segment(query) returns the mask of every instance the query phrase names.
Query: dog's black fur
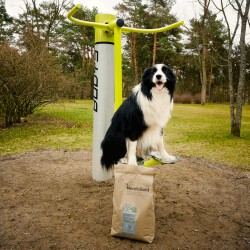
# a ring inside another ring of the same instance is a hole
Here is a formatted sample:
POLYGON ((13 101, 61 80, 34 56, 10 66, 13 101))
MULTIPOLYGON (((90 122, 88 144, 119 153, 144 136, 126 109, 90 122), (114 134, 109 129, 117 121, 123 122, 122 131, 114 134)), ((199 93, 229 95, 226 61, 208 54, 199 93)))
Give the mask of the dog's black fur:
MULTIPOLYGON (((105 136, 101 144, 101 146, 103 153, 101 158, 101 162, 102 166, 108 170, 122 158, 126 155, 127 151, 127 147, 126 143, 127 139, 133 141, 137 141, 150 126, 150 124, 146 124, 143 111, 138 102, 138 93, 141 92, 148 102, 155 102, 154 97, 152 93, 152 89, 155 88, 158 83, 154 83, 152 80, 155 73, 156 73, 157 69, 153 66, 153 67, 146 69, 143 74, 141 83, 136 90, 136 87, 133 92, 121 105, 115 113, 111 121, 111 124, 107 131, 105 136)), ((166 76, 167 81, 164 83, 159 82, 159 84, 164 84, 164 86, 168 91, 169 96, 171 101, 172 101, 174 89, 175 88, 176 78, 171 69, 163 64, 162 71, 166 76)), ((156 76, 158 80, 159 77, 156 76)))

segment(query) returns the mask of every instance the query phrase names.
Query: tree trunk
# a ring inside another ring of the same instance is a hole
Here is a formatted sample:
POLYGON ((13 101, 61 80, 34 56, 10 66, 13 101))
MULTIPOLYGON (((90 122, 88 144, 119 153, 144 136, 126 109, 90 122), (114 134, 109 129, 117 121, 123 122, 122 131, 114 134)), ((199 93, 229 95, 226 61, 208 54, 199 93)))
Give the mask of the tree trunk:
POLYGON ((134 73, 133 68, 133 63, 134 59, 133 58, 134 54, 133 53, 133 48, 132 50, 133 46, 133 39, 132 32, 129 37, 130 41, 130 63, 132 71, 132 77, 134 73))
POLYGON ((86 42, 85 44, 86 38, 86 26, 82 26, 82 38, 84 42, 83 41, 82 52, 82 67, 84 70, 86 63, 86 53, 87 55, 86 50, 86 42))
POLYGON ((211 88, 213 77, 213 66, 211 62, 210 65, 210 69, 209 80, 208 84, 209 82, 208 87, 208 99, 210 103, 211 101, 211 88))
POLYGON ((206 97, 207 79, 207 74, 206 70, 207 66, 207 59, 208 49, 206 29, 206 21, 209 11, 208 9, 210 4, 210 0, 206 0, 202 1, 198 0, 198 1, 203 8, 202 30, 202 57, 201 61, 202 73, 202 79, 201 98, 201 105, 205 105, 206 101, 206 97))
POLYGON ((241 57, 240 66, 240 70, 238 86, 237 93, 236 101, 237 105, 236 107, 235 122, 231 128, 231 134, 235 136, 240 137, 241 128, 242 112, 242 107, 244 100, 244 88, 245 84, 246 66, 246 50, 245 45, 246 47, 245 41, 246 31, 246 27, 248 19, 248 15, 250 6, 250 0, 247 0, 245 11, 244 15, 241 9, 240 10, 240 5, 238 1, 238 0, 236 2, 238 6, 239 10, 241 14, 241 25, 240 46, 240 59, 241 57))
POLYGON ((137 83, 138 81, 138 69, 137 65, 136 50, 136 34, 132 34, 133 45, 132 46, 133 61, 134 75, 134 82, 137 83))
POLYGON ((206 66, 207 56, 207 45, 205 44, 203 44, 202 62, 202 80, 201 97, 201 105, 205 105, 206 101, 206 96, 207 80, 206 66))
POLYGON ((233 75, 232 58, 232 43, 230 42, 228 50, 228 69, 229 85, 229 89, 230 107, 230 117, 231 129, 231 133, 232 135, 236 133, 236 129, 235 112, 235 100, 233 84, 233 75))
POLYGON ((152 62, 153 65, 156 64, 156 45, 157 37, 157 33, 154 33, 154 37, 153 52, 153 64, 152 62))

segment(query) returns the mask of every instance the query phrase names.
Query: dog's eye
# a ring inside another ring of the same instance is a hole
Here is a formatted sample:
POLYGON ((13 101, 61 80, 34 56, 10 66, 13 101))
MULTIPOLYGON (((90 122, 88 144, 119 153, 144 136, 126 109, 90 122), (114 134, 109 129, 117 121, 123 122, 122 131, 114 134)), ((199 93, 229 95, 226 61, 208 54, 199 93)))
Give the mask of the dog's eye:
POLYGON ((154 73, 158 70, 156 68, 152 68, 153 73, 154 73))
POLYGON ((165 66, 163 66, 162 69, 163 72, 166 72, 167 71, 167 67, 165 66))

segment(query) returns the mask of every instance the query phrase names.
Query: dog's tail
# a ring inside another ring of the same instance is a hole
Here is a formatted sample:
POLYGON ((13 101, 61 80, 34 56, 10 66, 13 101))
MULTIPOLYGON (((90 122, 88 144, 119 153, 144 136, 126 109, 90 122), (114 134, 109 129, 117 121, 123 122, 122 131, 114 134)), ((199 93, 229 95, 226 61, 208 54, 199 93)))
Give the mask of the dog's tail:
POLYGON ((114 164, 117 164, 119 160, 125 156, 127 152, 126 143, 126 138, 121 134, 123 133, 114 133, 110 131, 112 129, 109 129, 106 134, 104 140, 102 141, 101 146, 103 153, 101 159, 101 163, 102 167, 108 170, 112 168, 114 164))

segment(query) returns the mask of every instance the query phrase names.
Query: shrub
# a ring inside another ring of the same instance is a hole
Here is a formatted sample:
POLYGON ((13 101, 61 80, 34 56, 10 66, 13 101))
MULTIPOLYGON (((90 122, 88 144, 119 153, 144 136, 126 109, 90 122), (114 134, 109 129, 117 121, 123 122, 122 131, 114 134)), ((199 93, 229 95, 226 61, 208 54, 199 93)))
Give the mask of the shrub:
POLYGON ((196 104, 201 104, 201 95, 202 94, 198 93, 194 95, 193 98, 193 102, 196 104))
POLYGON ((17 50, 12 48, 7 44, 2 44, 0 47, 0 109, 2 117, 4 117, 4 126, 10 126, 21 121, 21 118, 33 113, 37 108, 48 103, 55 102, 60 96, 62 92, 64 83, 64 79, 59 67, 56 63, 54 58, 50 55, 46 47, 33 47, 20 55, 17 50))
POLYGON ((174 95, 174 102, 178 103, 187 104, 191 104, 193 100, 193 96, 189 93, 186 93, 182 94, 178 94, 174 95))

